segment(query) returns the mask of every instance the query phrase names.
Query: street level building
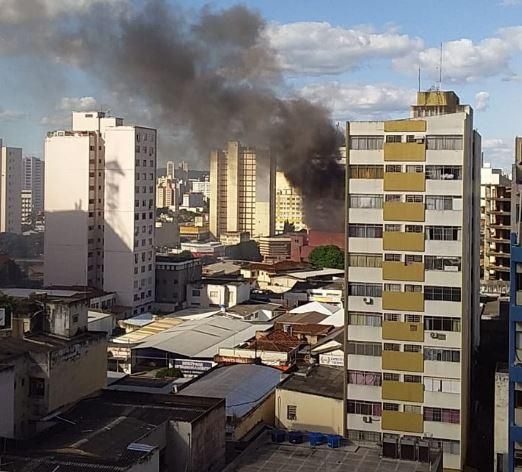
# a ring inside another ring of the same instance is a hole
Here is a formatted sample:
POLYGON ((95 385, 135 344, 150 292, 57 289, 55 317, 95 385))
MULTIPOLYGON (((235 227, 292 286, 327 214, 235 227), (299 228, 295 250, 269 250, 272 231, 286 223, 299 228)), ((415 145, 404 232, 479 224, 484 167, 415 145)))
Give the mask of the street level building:
POLYGON ((417 93, 417 104, 412 106, 410 119, 347 123, 347 200, 345 337, 346 407, 347 436, 353 440, 379 442, 389 438, 412 436, 438 444, 443 451, 445 470, 463 470, 468 446, 470 355, 479 313, 479 261, 481 136, 473 129, 473 111, 469 105, 461 105, 455 92, 435 90, 417 93))
POLYGON ((274 234, 275 226, 275 159, 268 150, 243 146, 239 141, 229 141, 226 149, 212 151, 210 158, 210 181, 212 198, 210 200, 210 230, 217 239, 222 233, 243 231, 248 232, 253 239, 274 234))
POLYGON ((108 116, 103 112, 73 112, 73 126, 71 131, 55 131, 49 133, 45 141, 46 180, 45 211, 46 228, 45 241, 45 274, 44 281, 46 285, 73 285, 94 287, 117 293, 119 305, 130 307, 134 313, 143 312, 151 308, 154 297, 154 251, 156 147, 156 130, 137 126, 124 126, 123 119, 108 116))

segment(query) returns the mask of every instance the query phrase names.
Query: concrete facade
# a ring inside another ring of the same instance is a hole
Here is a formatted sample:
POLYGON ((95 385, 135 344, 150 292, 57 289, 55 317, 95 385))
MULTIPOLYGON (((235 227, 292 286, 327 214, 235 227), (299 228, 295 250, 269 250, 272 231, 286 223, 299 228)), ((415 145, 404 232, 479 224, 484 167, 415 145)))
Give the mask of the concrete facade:
POLYGON ((199 307, 203 308, 212 307, 223 307, 227 308, 232 307, 249 299, 251 287, 250 283, 246 281, 213 282, 212 279, 192 283, 187 285, 187 305, 191 307, 199 307))
POLYGON ((22 149, 9 147, 2 145, 2 141, 0 138, 0 232, 5 232, 21 234, 21 181, 22 149))
POLYGON ((493 460, 494 466, 494 472, 502 472, 508 470, 508 443, 509 423, 508 419, 509 389, 509 375, 506 369, 497 369, 495 375, 494 420, 494 456, 493 460))
POLYGON ((46 169, 45 178, 45 213, 46 223, 45 246, 45 284, 87 286, 99 288, 117 293, 119 305, 130 307, 136 313, 150 309, 154 298, 154 240, 155 212, 156 130, 134 126, 123 126, 123 119, 107 117, 101 112, 85 113, 73 113, 73 130, 50 132, 45 142, 46 169))
POLYGON ((275 229, 276 233, 284 233, 285 223, 290 224, 294 226, 294 231, 299 231, 303 229, 308 229, 304 221, 303 204, 301 195, 287 180, 283 172, 279 171, 276 174, 276 218, 275 229))
POLYGON ((237 141, 230 141, 226 150, 213 150, 210 157, 210 184, 211 188, 210 211, 210 230, 215 237, 219 238, 222 233, 244 231, 249 232, 253 239, 274 234, 275 228, 275 159, 268 150, 251 148, 243 146, 237 141))
POLYGON ((452 92, 431 91, 418 93, 417 104, 412 106, 411 119, 347 123, 347 164, 350 170, 347 179, 346 287, 345 322, 345 354, 347 406, 346 421, 347 435, 353 439, 379 442, 386 433, 432 438, 443 450, 445 470, 462 470, 466 459, 468 433, 470 362, 471 349, 477 342, 479 307, 479 269, 478 265, 480 245, 480 136, 473 129, 473 110, 467 105, 460 105, 458 97, 452 92))
POLYGON ((176 262, 176 258, 167 256, 158 255, 156 259, 156 294, 155 299, 156 303, 165 304, 170 304, 179 308, 183 307, 187 299, 187 286, 188 284, 201 279, 202 273, 202 262, 198 259, 193 259, 176 262))
POLYGON ((22 190, 31 191, 33 203, 33 208, 36 213, 41 213, 44 209, 44 180, 45 162, 37 157, 27 156, 23 158, 22 165, 22 190))

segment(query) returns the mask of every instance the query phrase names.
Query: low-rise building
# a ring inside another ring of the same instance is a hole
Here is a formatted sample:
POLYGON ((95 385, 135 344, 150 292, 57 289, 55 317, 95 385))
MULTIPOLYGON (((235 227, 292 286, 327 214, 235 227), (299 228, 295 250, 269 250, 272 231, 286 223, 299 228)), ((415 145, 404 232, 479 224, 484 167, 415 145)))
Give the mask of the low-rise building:
POLYGON ((13 443, 1 449, 0 456, 2 468, 11 472, 54 471, 80 472, 85 471, 160 472, 167 470, 173 472, 221 471, 225 464, 225 403, 223 399, 194 397, 177 395, 156 395, 114 391, 105 391, 96 396, 82 401, 72 408, 48 420, 47 425, 49 429, 36 437, 31 443, 13 443))
POLYGON ((207 241, 210 235, 208 225, 199 226, 194 224, 180 224, 179 227, 179 234, 180 238, 193 242, 207 241))
POLYGON ((225 254, 225 247, 220 243, 215 241, 205 242, 200 242, 193 241, 189 242, 182 242, 180 245, 182 251, 190 251, 194 257, 202 257, 206 256, 217 257, 223 257, 225 254))
POLYGON ((248 301, 243 303, 242 303, 228 309, 227 312, 232 316, 236 315, 245 321, 260 321, 264 322, 269 321, 286 312, 282 305, 277 303, 266 303, 260 302, 248 301))
POLYGON ((155 283, 156 296, 155 301, 159 308, 172 311, 175 309, 184 307, 187 297, 187 285, 202 278, 202 264, 201 260, 196 258, 185 260, 176 255, 156 255, 156 285, 155 283))
POLYGON ((218 307, 229 308, 246 301, 250 298, 251 282, 239 279, 224 279, 210 278, 187 284, 187 305, 193 307, 218 307))
POLYGON ((234 232, 225 232, 221 234, 219 238, 221 243, 225 246, 231 246, 239 244, 250 240, 250 233, 247 231, 236 231, 234 232))
POLYGON ((282 379, 280 371, 271 367, 252 364, 238 364, 216 367, 189 383, 184 385, 179 394, 208 398, 224 398, 226 405, 226 430, 228 438, 235 441, 241 440, 259 424, 273 425, 275 412, 275 389, 282 379))
POLYGON ((343 369, 324 366, 310 366, 303 372, 296 372, 279 385, 276 390, 276 426, 289 430, 309 431, 343 435, 343 386, 344 380, 343 369))
POLYGON ((293 335, 307 344, 313 346, 321 339, 328 335, 334 329, 333 325, 323 324, 330 316, 317 312, 312 311, 301 313, 290 313, 284 314, 275 319, 274 330, 282 330, 293 335))
POLYGON ((164 219, 155 222, 155 246, 160 250, 166 250, 176 248, 179 246, 180 240, 179 224, 178 223, 177 218, 172 218, 168 220, 164 219))
POLYGON ((265 263, 272 263, 291 259, 291 241, 290 237, 280 236, 275 236, 271 237, 263 237, 259 238, 259 249, 265 263))
POLYGON ((203 211, 205 199, 203 193, 199 192, 189 192, 183 194, 182 200, 182 204, 180 205, 180 209, 184 209, 189 211, 198 212, 203 211))

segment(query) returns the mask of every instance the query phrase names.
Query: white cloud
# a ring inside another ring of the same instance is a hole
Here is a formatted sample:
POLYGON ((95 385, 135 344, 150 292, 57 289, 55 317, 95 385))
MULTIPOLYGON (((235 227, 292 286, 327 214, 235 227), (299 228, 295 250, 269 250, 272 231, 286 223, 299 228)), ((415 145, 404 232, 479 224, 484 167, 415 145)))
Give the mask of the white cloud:
POLYGON ((370 119, 377 117, 386 117, 398 114, 404 115, 408 113, 409 106, 415 102, 415 91, 386 84, 378 85, 368 85, 346 84, 335 82, 325 82, 305 86, 300 90, 300 94, 313 102, 319 103, 331 109, 334 119, 339 121, 370 119))
POLYGON ((515 6, 522 5, 522 0, 500 0, 498 3, 499 5, 504 6, 515 6))
POLYGON ((27 116, 25 113, 19 112, 14 110, 6 109, 0 107, 0 121, 6 122, 7 121, 15 121, 23 118, 27 116))
POLYGON ((62 97, 58 105, 57 104, 57 109, 61 110, 72 111, 89 111, 96 110, 98 107, 97 101, 94 97, 88 96, 83 97, 62 97))
POLYGON ((358 27, 350 29, 333 26, 326 22, 299 22, 286 24, 272 24, 268 26, 266 33, 271 44, 278 53, 281 65, 287 71, 295 73, 320 74, 336 74, 356 68, 371 59, 400 57, 410 51, 420 49, 423 44, 421 39, 412 37, 392 31, 376 32, 370 28, 358 27))
POLYGON ((478 111, 484 111, 488 109, 489 107, 489 103, 490 95, 489 93, 484 91, 479 91, 475 96, 475 110, 478 111))
POLYGON ((482 149, 484 157, 484 162, 491 162, 492 167, 503 168, 506 172, 511 173, 511 168, 514 161, 514 143, 509 143, 505 140, 500 138, 482 139, 482 149))

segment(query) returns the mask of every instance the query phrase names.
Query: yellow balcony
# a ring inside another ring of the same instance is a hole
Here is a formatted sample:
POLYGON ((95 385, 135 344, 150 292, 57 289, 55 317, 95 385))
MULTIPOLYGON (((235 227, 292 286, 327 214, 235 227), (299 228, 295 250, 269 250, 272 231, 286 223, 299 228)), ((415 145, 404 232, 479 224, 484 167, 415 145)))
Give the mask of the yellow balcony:
POLYGON ((404 412, 390 411, 384 410, 382 413, 382 429, 387 430, 417 433, 423 433, 423 418, 422 414, 404 412))
POLYGON ((409 120, 405 119, 403 120, 392 120, 384 122, 384 132, 426 132, 426 121, 422 120, 409 120))
POLYGON ((424 341, 423 323, 414 323, 390 321, 383 321, 382 330, 382 338, 388 340, 410 341, 419 342, 424 341))
POLYGON ((416 262, 410 263, 390 261, 383 261, 382 266, 382 275, 384 280, 411 281, 424 282, 425 274, 424 264, 421 262, 416 262))
POLYGON ((383 232, 383 249, 386 250, 411 251, 423 252, 425 249, 425 238, 424 233, 396 232, 383 232))
POLYGON ((392 202, 384 202, 383 217, 385 221, 400 221, 423 222, 425 221, 425 212, 424 203, 392 202))
POLYGON ((426 147, 424 143, 418 143, 414 142, 406 143, 384 143, 384 161, 413 162, 424 162, 426 159, 426 147))
POLYGON ((382 351, 382 370, 391 370, 411 372, 424 372, 424 361, 422 353, 412 352, 388 351, 382 351))
POLYGON ((422 383, 417 383, 393 381, 383 381, 382 386, 382 400, 395 400, 409 402, 413 402, 424 403, 424 387, 422 383))
POLYGON ((388 191, 425 192, 425 173, 405 172, 384 172, 384 190, 388 191))
POLYGON ((384 291, 382 294, 382 308, 388 310, 412 311, 419 312, 424 311, 424 294, 421 292, 402 292, 384 291))

